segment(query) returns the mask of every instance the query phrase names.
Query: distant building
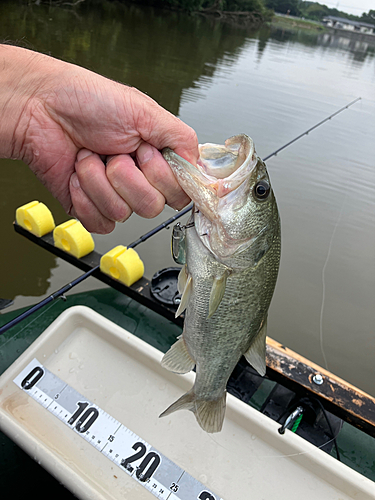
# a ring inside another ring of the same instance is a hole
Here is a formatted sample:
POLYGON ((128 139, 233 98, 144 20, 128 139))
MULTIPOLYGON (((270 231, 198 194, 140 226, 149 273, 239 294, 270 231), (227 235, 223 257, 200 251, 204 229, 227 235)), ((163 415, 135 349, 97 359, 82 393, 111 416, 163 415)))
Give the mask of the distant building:
POLYGON ((358 33, 373 34, 375 35, 375 25, 359 21, 354 21, 339 17, 332 16, 328 16, 323 18, 322 22, 328 27, 331 27, 335 29, 340 29, 358 33))

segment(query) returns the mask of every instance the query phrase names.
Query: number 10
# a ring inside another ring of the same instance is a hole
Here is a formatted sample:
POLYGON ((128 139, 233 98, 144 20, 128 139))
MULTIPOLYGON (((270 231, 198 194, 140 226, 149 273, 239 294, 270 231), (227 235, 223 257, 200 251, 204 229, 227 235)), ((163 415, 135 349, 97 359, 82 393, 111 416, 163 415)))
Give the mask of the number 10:
POLYGON ((78 408, 75 412, 71 417, 68 422, 69 425, 73 425, 76 420, 80 417, 75 427, 76 430, 81 433, 85 433, 91 426, 99 416, 99 413, 97 409, 93 407, 86 409, 90 404, 87 402, 77 402, 78 408))

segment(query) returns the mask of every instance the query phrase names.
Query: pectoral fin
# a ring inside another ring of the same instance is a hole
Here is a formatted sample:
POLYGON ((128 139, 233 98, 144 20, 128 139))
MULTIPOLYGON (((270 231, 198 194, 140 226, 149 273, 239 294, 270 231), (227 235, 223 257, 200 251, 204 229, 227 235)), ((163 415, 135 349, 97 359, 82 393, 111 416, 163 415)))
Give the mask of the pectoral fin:
POLYGON ((210 295, 208 318, 210 318, 215 313, 221 302, 225 292, 226 284, 228 273, 224 272, 222 275, 214 278, 213 284, 210 295))
POLYGON ((266 373, 266 344, 267 322, 267 318, 266 318, 261 329, 255 338, 249 349, 244 353, 244 355, 249 364, 263 377, 266 373))
POLYGON ((187 267, 185 264, 181 269, 178 276, 178 291, 181 295, 183 293, 189 276, 187 271, 187 267))
POLYGON ((162 366, 172 372, 182 374, 187 373, 193 369, 195 365, 195 362, 192 358, 190 354, 182 337, 182 335, 171 347, 163 357, 161 363, 162 366))
POLYGON ((185 310, 188 304, 192 290, 192 278, 193 277, 189 276, 186 281, 185 287, 181 297, 181 301, 175 315, 176 318, 185 310))

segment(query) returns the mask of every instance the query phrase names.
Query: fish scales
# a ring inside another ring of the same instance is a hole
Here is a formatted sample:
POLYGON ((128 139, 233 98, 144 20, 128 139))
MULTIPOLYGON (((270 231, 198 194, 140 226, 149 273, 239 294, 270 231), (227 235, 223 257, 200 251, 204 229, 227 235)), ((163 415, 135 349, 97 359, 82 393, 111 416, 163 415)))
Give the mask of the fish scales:
MULTIPOLYGON (((195 387, 196 395, 208 388, 212 396, 222 392, 235 366, 242 354, 247 351, 254 336, 259 332, 261 324, 269 306, 272 296, 274 284, 274 276, 277 272, 280 246, 279 235, 277 235, 274 248, 259 262, 256 269, 249 268, 239 273, 234 273, 228 277, 224 296, 216 313, 207 321, 209 300, 213 277, 215 276, 217 263, 213 260, 211 267, 207 262, 203 262, 195 248, 189 248, 190 239, 188 239, 187 253, 194 256, 191 262, 188 258, 188 267, 193 279, 193 292, 187 307, 185 321, 190 327, 184 330, 184 336, 187 347, 192 357, 197 362, 197 375, 195 387), (221 354, 219 359, 217 355, 219 350, 221 354), (202 273, 202 267, 207 271, 202 273), (257 275, 254 280, 255 271, 257 275)), ((194 237, 194 245, 203 246, 199 239, 194 237)), ((195 228, 188 230, 194 232, 195 228)), ((206 250, 201 248, 202 253, 206 250)))
POLYGON ((277 278, 280 256, 280 221, 276 203, 264 163, 256 156, 252 140, 244 134, 231 138, 214 154, 214 145, 210 145, 212 160, 205 149, 205 159, 209 162, 206 168, 203 160, 196 168, 169 150, 163 152, 181 186, 194 201, 196 209, 192 219, 187 225, 182 254, 186 255, 186 265, 181 272, 184 289, 178 315, 186 308, 182 337, 164 356, 162 363, 166 368, 179 373, 184 373, 196 366, 196 377, 194 387, 168 408, 162 415, 167 415, 179 409, 188 409, 194 412, 198 422, 206 432, 218 432, 222 427, 225 410, 226 383, 242 354, 262 376, 265 372, 266 319, 277 278), (228 174, 225 178, 220 170, 223 163, 228 174), (229 157, 219 161, 227 151, 229 157))

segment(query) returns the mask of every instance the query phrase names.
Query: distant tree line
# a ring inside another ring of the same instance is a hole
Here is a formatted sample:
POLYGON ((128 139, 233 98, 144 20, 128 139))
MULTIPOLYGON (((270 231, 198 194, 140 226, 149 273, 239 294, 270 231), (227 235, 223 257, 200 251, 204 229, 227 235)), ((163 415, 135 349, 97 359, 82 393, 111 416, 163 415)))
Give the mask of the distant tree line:
MULTIPOLYGON (((237 17, 246 16, 251 20, 256 22, 271 21, 274 12, 281 13, 313 20, 320 21, 325 17, 329 15, 369 23, 375 25, 375 10, 371 10, 367 13, 363 12, 361 16, 352 15, 334 8, 330 8, 317 2, 301 0, 119 0, 125 3, 128 1, 136 3, 151 5, 161 8, 168 8, 192 12, 198 12, 208 14, 214 14, 220 17, 237 14, 237 17)), ((45 3, 50 3, 68 5, 76 5, 86 1, 84 0, 71 0, 70 2, 66 0, 36 0, 36 4, 45 3)), ((92 1, 100 2, 100 0, 87 0, 92 1)))
POLYGON ((270 11, 287 14, 317 21, 321 21, 325 17, 329 15, 359 21, 370 23, 375 25, 375 10, 371 10, 367 13, 364 12, 361 16, 352 15, 334 8, 331 8, 318 2, 299 0, 141 0, 141 2, 154 5, 160 7, 167 7, 181 9, 186 11, 205 12, 228 12, 255 13, 260 16, 265 20, 270 19, 270 11))
POLYGON ((192 11, 199 12, 211 12, 215 11, 220 12, 258 12, 256 13, 264 14, 268 12, 264 0, 140 0, 140 2, 153 5, 159 7, 169 7, 192 12, 192 11))
POLYGON ((341 17, 352 20, 365 22, 375 25, 375 10, 371 10, 367 13, 363 12, 361 16, 352 15, 334 8, 329 7, 320 3, 311 1, 291 0, 265 0, 265 6, 277 12, 287 14, 317 21, 321 21, 324 17, 329 16, 341 17))

